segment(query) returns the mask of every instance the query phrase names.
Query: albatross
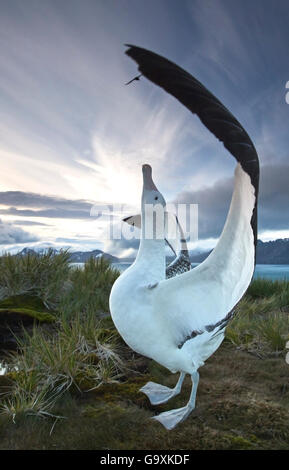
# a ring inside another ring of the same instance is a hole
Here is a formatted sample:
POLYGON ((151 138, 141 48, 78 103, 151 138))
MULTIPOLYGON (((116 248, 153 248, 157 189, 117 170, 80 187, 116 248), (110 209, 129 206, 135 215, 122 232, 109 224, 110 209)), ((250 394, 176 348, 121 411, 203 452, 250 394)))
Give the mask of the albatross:
POLYGON ((156 234, 153 214, 146 207, 160 205, 165 209, 166 201, 153 182, 151 165, 143 165, 143 188, 141 204, 141 236, 139 249, 135 261, 114 283, 110 296, 110 310, 114 324, 125 341, 133 350, 156 361, 174 373, 180 373, 176 386, 172 389, 150 381, 141 390, 154 405, 166 402, 180 392, 186 373, 191 376, 192 386, 191 393, 186 406, 161 413, 153 417, 169 430, 187 418, 195 407, 200 368, 222 343, 227 325, 234 314, 234 310, 249 286, 254 273, 257 235, 257 207, 259 176, 259 166, 258 155, 250 138, 239 122, 215 96, 190 74, 169 60, 143 48, 128 45, 126 54, 135 61, 141 74, 173 96, 198 117, 205 126, 218 138, 237 161, 232 199, 223 231, 216 246, 207 259, 196 267, 167 279, 165 261, 165 224, 159 224, 156 234), (154 236, 147 237, 148 232, 154 236))

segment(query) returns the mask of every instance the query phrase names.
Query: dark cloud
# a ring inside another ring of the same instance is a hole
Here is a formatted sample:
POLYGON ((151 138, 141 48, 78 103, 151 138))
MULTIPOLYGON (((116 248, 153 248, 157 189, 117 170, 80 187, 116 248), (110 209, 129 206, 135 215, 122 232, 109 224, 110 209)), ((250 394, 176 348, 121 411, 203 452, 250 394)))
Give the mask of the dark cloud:
POLYGON ((93 207, 95 215, 99 206, 100 210, 104 207, 105 203, 97 204, 83 200, 74 200, 51 196, 43 195, 35 193, 16 191, 9 191, 5 192, 0 192, 0 205, 9 207, 6 209, 0 209, 0 214, 5 215, 12 215, 24 217, 35 217, 58 218, 83 219, 90 218, 90 212, 93 207))
MULTIPOLYGON (((259 202, 259 233, 266 230, 280 230, 289 229, 289 165, 266 165, 261 168, 259 202)), ((197 191, 185 191, 179 194, 174 203, 187 203, 198 204, 199 216, 198 226, 199 230, 199 238, 203 239, 211 237, 215 238, 219 237, 225 222, 231 199, 233 188, 233 178, 218 181, 214 186, 197 191)))
POLYGON ((76 219, 85 219, 90 217, 90 211, 72 210, 67 210, 59 208, 53 209, 38 210, 24 209, 16 209, 15 207, 11 207, 8 209, 1 209, 0 214, 5 215, 12 215, 24 217, 33 217, 56 218, 60 218, 65 219, 63 218, 76 219))
POLYGON ((34 242, 39 240, 39 238, 25 231, 18 227, 13 226, 11 223, 7 223, 3 222, 0 218, 0 245, 11 244, 23 243, 30 242, 34 242))
POLYGON ((261 168, 260 193, 259 224, 260 230, 276 230, 289 229, 289 165, 269 165, 261 168))
POLYGON ((48 224, 39 222, 35 222, 28 220, 14 220, 10 222, 14 225, 21 226, 51 226, 48 224))
POLYGON ((8 191, 4 192, 0 192, 0 205, 11 206, 16 207, 35 208, 33 209, 40 208, 42 209, 47 208, 52 208, 50 207, 61 209, 90 211, 92 204, 91 202, 83 200, 72 200, 54 196, 51 196, 28 192, 16 191, 8 191))

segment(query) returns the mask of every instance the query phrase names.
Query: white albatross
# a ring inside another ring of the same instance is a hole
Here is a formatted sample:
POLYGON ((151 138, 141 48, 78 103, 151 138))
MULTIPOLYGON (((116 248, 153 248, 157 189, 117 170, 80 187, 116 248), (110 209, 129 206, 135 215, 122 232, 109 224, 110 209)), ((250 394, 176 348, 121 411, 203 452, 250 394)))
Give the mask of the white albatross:
POLYGON ((180 377, 174 389, 150 382, 141 389, 148 397, 153 405, 163 403, 180 392, 185 375, 190 373, 192 381, 192 390, 187 406, 165 412, 153 417, 169 429, 184 421, 195 407, 196 396, 199 379, 198 370, 221 344, 227 323, 233 316, 234 308, 246 291, 253 277, 257 236, 257 204, 259 173, 258 156, 249 136, 237 120, 201 83, 175 64, 152 52, 135 46, 130 46, 126 53, 138 63, 141 74, 173 95, 193 113, 197 115, 207 128, 220 140, 238 162, 235 172, 234 189, 228 216, 218 244, 206 260, 195 268, 166 280, 165 263, 165 229, 152 239, 147 239, 146 233, 153 225, 153 218, 146 209, 147 204, 165 206, 165 200, 153 182, 150 165, 143 165, 143 184, 140 246, 135 262, 114 283, 110 297, 111 315, 117 329, 127 344, 135 351, 153 359, 173 372, 180 372, 180 377))

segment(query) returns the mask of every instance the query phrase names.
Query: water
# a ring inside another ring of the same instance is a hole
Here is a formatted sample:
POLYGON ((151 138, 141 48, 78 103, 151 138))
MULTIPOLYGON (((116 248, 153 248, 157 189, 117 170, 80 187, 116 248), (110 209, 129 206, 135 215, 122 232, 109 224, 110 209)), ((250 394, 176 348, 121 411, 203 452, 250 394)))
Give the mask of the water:
MULTIPOLYGON (((274 280, 289 280, 289 265, 271 265, 257 264, 254 275, 254 279, 258 278, 262 278, 274 280)), ((114 263, 113 266, 122 272, 132 264, 127 262, 125 263, 114 263)), ((193 267, 197 266, 197 263, 192 263, 193 267)))
POLYGON ((289 265, 271 265, 257 264, 256 267, 255 271, 254 278, 262 278, 274 280, 289 280, 289 265))

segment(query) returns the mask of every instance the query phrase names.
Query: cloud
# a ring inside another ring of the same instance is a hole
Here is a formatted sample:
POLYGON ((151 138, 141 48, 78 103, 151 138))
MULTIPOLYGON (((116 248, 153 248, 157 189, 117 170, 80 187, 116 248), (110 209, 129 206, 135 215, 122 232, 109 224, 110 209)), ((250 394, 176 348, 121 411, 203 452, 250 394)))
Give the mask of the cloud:
MULTIPOLYGON (((258 213, 259 225, 259 235, 266 231, 273 230, 288 230, 289 226, 289 193, 288 189, 289 173, 289 165, 264 165, 261 169, 258 213)), ((198 204, 199 219, 198 224, 200 239, 215 238, 219 237, 223 228, 228 211, 233 189, 233 178, 227 178, 219 181, 212 186, 196 191, 184 191, 178 194, 175 203, 189 203, 198 204)))
POLYGON ((90 217, 90 213, 86 211, 81 211, 73 210, 73 211, 61 209, 34 210, 20 210, 13 207, 7 209, 0 209, 0 214, 5 215, 9 215, 29 217, 35 217, 54 218, 58 218, 65 219, 63 218, 74 219, 86 219, 90 217))
POLYGON ((21 225, 39 226, 39 233, 45 237, 74 237, 76 224, 79 231, 89 229, 91 201, 114 201, 139 204, 141 188, 141 163, 152 163, 155 182, 169 201, 177 194, 200 205, 200 236, 218 236, 223 227, 231 196, 232 182, 230 178, 235 162, 204 126, 173 98, 144 78, 125 88, 124 83, 137 74, 135 63, 124 54, 123 42, 132 42, 162 54, 187 69, 220 99, 242 123, 254 141, 263 164, 272 165, 260 204, 260 228, 286 226, 286 188, 282 178, 282 164, 286 171, 289 109, 285 101, 285 83, 289 80, 287 62, 279 58, 287 56, 288 7, 286 1, 234 2, 227 0, 195 0, 191 2, 176 2, 172 0, 129 2, 129 8, 123 8, 123 2, 85 0, 85 7, 77 0, 67 2, 28 0, 3 3, 0 20, 2 52, 0 59, 0 86, 1 98, 0 121, 0 158, 6 163, 1 166, 0 207, 2 216, 27 218, 21 225), (58 219, 53 230, 43 226, 46 220, 58 219), (30 217, 45 218, 40 223, 28 221, 30 217), (268 192, 273 178, 277 178, 275 188, 268 192), (280 182, 282 193, 275 193, 280 182))
MULTIPOLYGON (((91 216, 91 209, 93 208, 95 214, 104 207, 104 203, 95 203, 83 200, 71 199, 67 199, 59 197, 19 191, 8 191, 4 192, 0 192, 0 206, 7 206, 9 207, 0 209, 0 214, 5 215, 11 215, 25 217, 61 218, 76 219, 89 219, 91 216)), ((36 225, 36 222, 25 222, 24 224, 36 225)))
POLYGON ((12 225, 23 226, 49 226, 49 224, 38 222, 36 222, 28 220, 13 220, 10 223, 14 224, 12 225))
POLYGON ((10 244, 33 242, 38 241, 38 237, 27 232, 18 227, 14 227, 12 224, 3 222, 0 218, 0 243, 1 245, 10 244))
POLYGON ((132 239, 128 240, 124 238, 123 238, 119 240, 107 240, 104 244, 104 248, 102 249, 106 252, 122 258, 129 257, 135 257, 138 249, 140 240, 138 239, 132 239))
POLYGON ((0 205, 23 207, 44 208, 49 208, 53 207, 56 208, 74 210, 74 209, 79 210, 79 209, 89 211, 92 203, 82 200, 71 200, 59 197, 53 196, 44 195, 35 193, 18 191, 6 191, 4 192, 0 192, 0 205))
POLYGON ((260 191, 259 226, 261 231, 270 230, 289 230, 289 187, 288 183, 289 179, 289 166, 285 164, 283 165, 268 165, 261 168, 260 191))

